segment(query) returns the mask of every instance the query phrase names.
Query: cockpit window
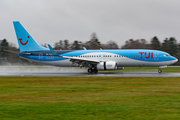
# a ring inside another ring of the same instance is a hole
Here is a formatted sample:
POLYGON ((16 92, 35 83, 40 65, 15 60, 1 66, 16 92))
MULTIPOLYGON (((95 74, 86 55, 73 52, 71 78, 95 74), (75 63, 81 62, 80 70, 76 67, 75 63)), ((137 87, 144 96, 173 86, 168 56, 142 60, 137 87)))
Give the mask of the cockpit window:
POLYGON ((164 54, 165 57, 171 56, 168 54, 164 54))

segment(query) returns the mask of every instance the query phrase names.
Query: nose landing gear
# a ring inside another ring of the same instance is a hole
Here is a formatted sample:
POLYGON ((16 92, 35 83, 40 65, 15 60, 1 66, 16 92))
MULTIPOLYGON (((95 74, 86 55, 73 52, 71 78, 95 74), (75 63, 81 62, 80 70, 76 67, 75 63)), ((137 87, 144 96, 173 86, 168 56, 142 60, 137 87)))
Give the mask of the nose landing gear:
POLYGON ((98 73, 98 71, 96 67, 94 68, 90 68, 88 69, 88 73, 98 73))
POLYGON ((160 69, 159 68, 158 73, 161 73, 163 71, 160 69))

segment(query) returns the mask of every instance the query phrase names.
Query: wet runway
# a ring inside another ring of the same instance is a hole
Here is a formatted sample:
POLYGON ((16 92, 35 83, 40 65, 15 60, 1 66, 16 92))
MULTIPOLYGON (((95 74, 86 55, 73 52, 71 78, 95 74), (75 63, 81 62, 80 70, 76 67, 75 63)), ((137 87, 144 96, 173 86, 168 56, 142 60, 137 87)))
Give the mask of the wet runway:
POLYGON ((128 72, 124 73, 110 72, 108 73, 100 72, 97 74, 89 74, 85 72, 72 72, 68 73, 58 72, 0 72, 0 76, 3 77, 3 76, 8 77, 21 77, 19 76, 24 77, 180 77, 180 73, 160 73, 162 74, 156 73, 151 73, 153 72, 147 73, 149 72, 143 73, 136 73, 138 72, 134 73, 134 72, 132 73, 128 72))
POLYGON ((63 68, 44 66, 38 66, 40 67, 34 66, 3 66, 5 67, 1 67, 0 72, 0 76, 3 77, 3 76, 8 77, 180 77, 180 73, 168 73, 146 72, 109 72, 100 72, 97 74, 91 74, 87 73, 86 69, 67 68, 63 68))

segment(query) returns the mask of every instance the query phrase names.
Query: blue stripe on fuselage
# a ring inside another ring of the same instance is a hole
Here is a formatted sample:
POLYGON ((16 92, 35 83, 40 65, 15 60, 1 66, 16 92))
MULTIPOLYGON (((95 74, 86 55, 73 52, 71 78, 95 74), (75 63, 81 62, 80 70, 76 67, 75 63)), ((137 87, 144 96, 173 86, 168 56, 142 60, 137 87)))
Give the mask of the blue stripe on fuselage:
POLYGON ((110 53, 123 56, 127 57, 127 58, 136 60, 141 61, 154 62, 158 62, 169 61, 168 57, 164 57, 163 55, 165 54, 169 54, 168 53, 160 51, 154 50, 141 50, 143 49, 137 50, 133 50, 134 49, 130 50, 89 50, 83 51, 85 50, 75 51, 74 51, 67 53, 61 55, 68 56, 77 56, 89 53, 92 53, 93 56, 93 53, 101 52, 102 53, 110 53), (141 59, 141 54, 138 52, 145 52, 142 54, 143 56, 141 59), (149 58, 145 58, 145 54, 146 52, 146 57, 148 57, 149 55, 150 52, 150 57, 149 58), (140 57, 136 57, 136 55, 140 55, 140 57), (153 57, 151 57, 151 56, 153 52, 153 57), (156 54, 156 59, 155 57, 156 54), (135 54, 135 58, 134 56, 135 54), (132 56, 134 57, 131 57, 132 56))
MULTIPOLYGON (((124 56, 130 59, 141 61, 152 62, 160 62, 169 61, 169 58, 162 55, 167 54, 169 54, 168 53, 156 50, 151 50, 135 49, 136 50, 130 49, 132 50, 77 50, 73 51, 71 50, 67 51, 61 50, 60 51, 56 51, 56 53, 62 56, 78 56, 90 53, 94 54, 92 53, 103 53, 108 54, 108 53, 117 55, 124 56), (141 58, 141 53, 139 52, 142 52, 143 57, 141 58), (139 55, 140 57, 136 57, 136 55, 139 55), (146 52, 146 57, 148 58, 145 58, 145 54, 146 52), (153 52, 153 56, 152 58, 152 54, 153 52), (135 58, 134 56, 135 54, 135 58), (149 59, 148 57, 149 55, 149 59)), ((44 61, 58 61, 67 59, 65 58, 57 57, 53 56, 50 56, 53 54, 49 51, 38 51, 36 52, 28 52, 33 54, 31 55, 23 55, 19 54, 19 56, 24 57, 28 59, 37 60, 42 59, 44 61), (41 53, 43 55, 41 59, 39 55, 41 53)), ((94 59, 92 58, 91 58, 89 59, 94 59)))

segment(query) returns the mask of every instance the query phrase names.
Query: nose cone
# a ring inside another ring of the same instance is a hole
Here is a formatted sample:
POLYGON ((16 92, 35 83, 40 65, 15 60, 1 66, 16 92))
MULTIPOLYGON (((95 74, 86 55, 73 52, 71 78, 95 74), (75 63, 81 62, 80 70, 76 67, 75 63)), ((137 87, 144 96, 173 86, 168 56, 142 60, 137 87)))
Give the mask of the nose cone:
POLYGON ((173 64, 177 62, 179 60, 177 58, 173 57, 171 57, 172 63, 173 64))

